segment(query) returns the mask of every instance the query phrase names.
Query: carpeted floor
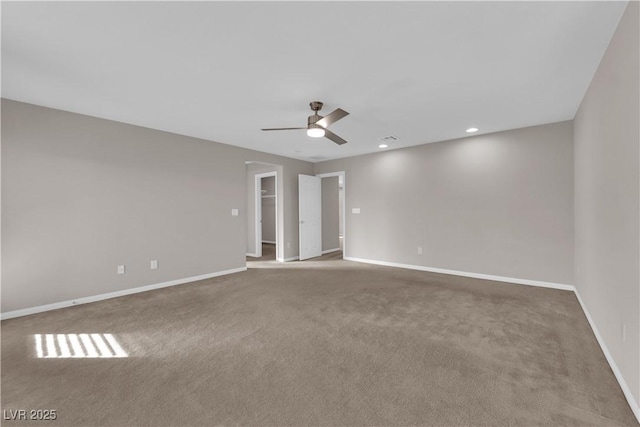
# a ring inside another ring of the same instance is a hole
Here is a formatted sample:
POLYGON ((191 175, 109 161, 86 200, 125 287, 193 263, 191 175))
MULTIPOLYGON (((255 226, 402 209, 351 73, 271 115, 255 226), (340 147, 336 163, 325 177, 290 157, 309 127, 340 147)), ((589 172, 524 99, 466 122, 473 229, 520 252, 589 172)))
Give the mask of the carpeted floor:
POLYGON ((262 243, 262 257, 257 258, 255 257, 246 257, 247 262, 258 261, 276 261, 276 245, 272 244, 262 243))
POLYGON ((4 421, 3 425, 122 426, 254 425, 371 426, 375 425, 490 426, 637 426, 633 416, 573 294, 569 292, 347 262, 337 252, 315 260, 282 264, 263 260, 250 261, 246 272, 2 322, 2 409, 56 409, 57 421, 4 421), (83 333, 113 334, 129 358, 36 358, 33 334, 78 334, 83 333))

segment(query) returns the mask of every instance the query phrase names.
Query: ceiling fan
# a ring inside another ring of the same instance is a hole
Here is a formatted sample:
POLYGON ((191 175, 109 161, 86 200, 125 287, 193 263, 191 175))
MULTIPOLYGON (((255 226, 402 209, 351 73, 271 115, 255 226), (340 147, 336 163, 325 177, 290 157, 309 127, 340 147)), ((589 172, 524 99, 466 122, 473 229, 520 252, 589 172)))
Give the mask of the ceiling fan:
POLYGON ((347 141, 327 129, 328 126, 343 118, 349 114, 349 113, 339 108, 330 113, 326 116, 321 116, 317 113, 322 109, 323 103, 318 101, 314 101, 309 104, 314 113, 308 117, 308 123, 306 127, 282 128, 276 128, 260 129, 264 131, 297 130, 306 129, 308 136, 317 138, 321 137, 325 137, 339 145, 347 143, 347 141))

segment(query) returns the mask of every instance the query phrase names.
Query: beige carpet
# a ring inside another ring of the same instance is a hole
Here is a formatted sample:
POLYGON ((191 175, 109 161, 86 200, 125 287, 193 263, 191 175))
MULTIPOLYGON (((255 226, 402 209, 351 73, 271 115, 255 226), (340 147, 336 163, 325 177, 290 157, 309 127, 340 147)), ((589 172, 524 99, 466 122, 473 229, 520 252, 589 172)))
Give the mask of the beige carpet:
POLYGON ((318 260, 281 264, 271 261, 251 261, 247 272, 2 322, 2 409, 57 409, 57 422, 4 421, 3 425, 118 426, 259 425, 325 425, 550 426, 624 426, 637 424, 573 294, 569 292, 345 262, 337 252, 318 260), (83 333, 113 334, 129 358, 36 358, 33 334, 78 334, 83 333))
POLYGON ((262 243, 262 257, 257 258, 255 257, 247 257, 247 262, 256 261, 276 261, 276 245, 272 244, 262 243))

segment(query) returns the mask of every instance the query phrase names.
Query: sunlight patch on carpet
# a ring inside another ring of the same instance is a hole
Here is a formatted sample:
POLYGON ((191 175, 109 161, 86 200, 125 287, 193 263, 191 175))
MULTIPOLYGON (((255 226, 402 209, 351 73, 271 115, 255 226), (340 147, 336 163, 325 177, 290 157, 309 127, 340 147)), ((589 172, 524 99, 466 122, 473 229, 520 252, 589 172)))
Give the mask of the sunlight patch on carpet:
POLYGON ((84 333, 79 334, 34 334, 34 340, 35 350, 37 358, 125 358, 129 356, 123 349, 112 334, 84 333))

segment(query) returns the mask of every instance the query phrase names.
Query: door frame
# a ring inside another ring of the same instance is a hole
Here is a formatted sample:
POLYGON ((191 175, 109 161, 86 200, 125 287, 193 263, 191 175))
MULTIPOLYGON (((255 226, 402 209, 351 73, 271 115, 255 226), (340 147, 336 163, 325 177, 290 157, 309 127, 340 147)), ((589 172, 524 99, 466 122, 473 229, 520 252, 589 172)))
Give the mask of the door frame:
POLYGON ((343 234, 342 250, 343 254, 343 258, 347 257, 346 252, 347 245, 346 240, 347 233, 346 220, 346 175, 345 171, 338 171, 334 172, 316 174, 316 177, 323 178, 338 176, 337 177, 342 178, 343 186, 342 196, 343 200, 342 199, 341 219, 343 234))
POLYGON ((276 248, 276 258, 278 258, 278 250, 280 243, 278 213, 278 175, 277 171, 272 171, 268 172, 255 174, 255 193, 255 213, 254 218, 255 222, 254 226, 255 234, 255 254, 258 258, 262 256, 262 203, 261 182, 262 178, 273 176, 275 180, 274 184, 275 192, 275 198, 274 202, 275 210, 275 226, 276 248))

